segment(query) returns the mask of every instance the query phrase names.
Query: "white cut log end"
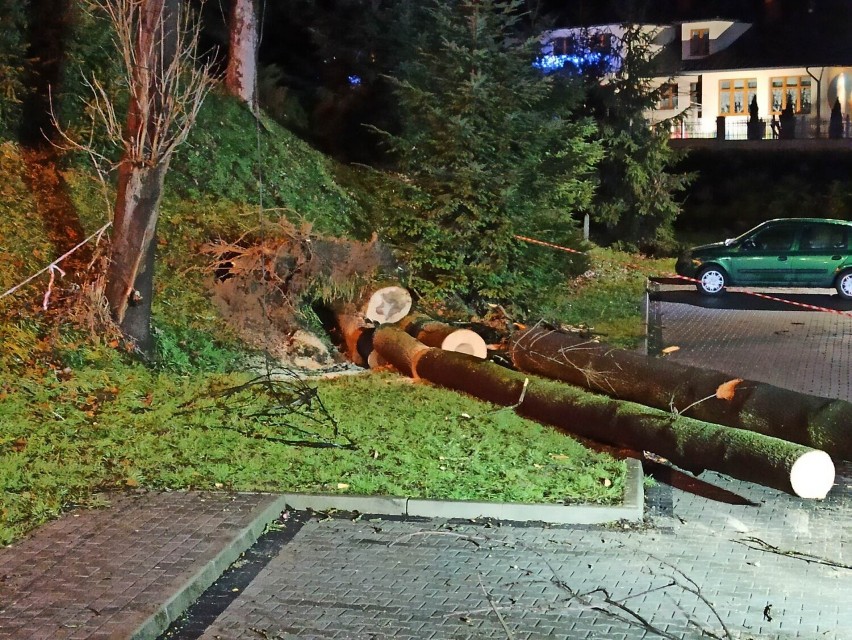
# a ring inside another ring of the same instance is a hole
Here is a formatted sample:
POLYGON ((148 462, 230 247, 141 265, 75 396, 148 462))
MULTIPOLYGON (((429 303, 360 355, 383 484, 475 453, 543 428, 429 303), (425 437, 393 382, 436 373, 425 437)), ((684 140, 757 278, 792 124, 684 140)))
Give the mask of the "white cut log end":
POLYGON ((800 497, 810 499, 823 499, 834 484, 835 478, 835 467, 829 455, 823 451, 813 450, 804 454, 795 461, 790 472, 790 481, 793 491, 800 497))
POLYGON ((452 351, 474 356, 480 359, 485 359, 487 356, 487 346, 483 338, 473 331, 468 329, 459 329, 448 335, 442 342, 440 348, 447 351, 452 351))
POLYGON ((411 311, 412 301, 410 293, 404 288, 397 286, 390 286, 375 291, 370 297, 365 315, 370 320, 381 324, 388 323, 395 323, 403 319, 411 311))

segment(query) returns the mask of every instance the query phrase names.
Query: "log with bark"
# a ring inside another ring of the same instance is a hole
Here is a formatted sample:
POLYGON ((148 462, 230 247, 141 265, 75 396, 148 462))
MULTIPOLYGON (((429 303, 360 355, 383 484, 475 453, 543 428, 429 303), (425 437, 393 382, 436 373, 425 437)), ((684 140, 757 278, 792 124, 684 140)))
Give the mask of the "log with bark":
POLYGON ((387 361, 404 373, 449 388, 465 392, 496 404, 515 407, 518 413, 541 422, 553 425, 566 432, 612 445, 651 451, 686 469, 712 469, 739 479, 761 484, 808 498, 823 499, 834 482, 834 465, 826 452, 753 432, 711 424, 691 418, 588 392, 566 384, 509 370, 492 363, 462 354, 427 347, 398 328, 384 325, 376 330, 373 342, 375 350, 387 361))
POLYGON ((339 347, 348 360, 358 366, 367 366, 369 357, 373 351, 372 341, 374 329, 373 324, 366 319, 363 312, 353 303, 335 303, 330 306, 339 335, 338 339, 339 347))
POLYGON ((398 323, 401 329, 427 346, 468 354, 484 360, 488 355, 487 346, 484 339, 477 333, 470 329, 456 327, 433 319, 428 316, 419 314, 413 314, 405 317, 398 323))
POLYGON ((339 334, 339 343, 344 354, 353 364, 373 368, 384 364, 373 354, 372 339, 375 323, 396 322, 405 317, 410 310, 412 302, 410 293, 402 287, 391 285, 373 291, 354 302, 334 302, 330 306, 339 334))
POLYGON ((512 336, 509 351, 514 366, 520 370, 568 382, 620 399, 687 414, 700 420, 748 430, 823 450, 837 459, 852 460, 852 403, 817 397, 750 380, 739 380, 729 394, 716 394, 717 389, 733 382, 730 375, 615 348, 563 332, 534 327, 512 336))

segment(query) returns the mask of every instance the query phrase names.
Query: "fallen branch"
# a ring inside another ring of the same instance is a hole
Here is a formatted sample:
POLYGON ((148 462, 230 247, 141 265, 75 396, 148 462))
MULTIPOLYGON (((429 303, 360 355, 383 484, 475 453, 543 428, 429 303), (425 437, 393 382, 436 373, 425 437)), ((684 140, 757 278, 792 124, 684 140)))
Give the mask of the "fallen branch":
POLYGON ((466 535, 443 531, 420 531, 401 536, 388 544, 388 548, 405 539, 409 539, 416 536, 428 536, 432 535, 452 537, 462 539, 472 543, 478 548, 482 545, 474 538, 466 535))
POLYGON ((771 544, 757 537, 745 537, 747 538, 735 539, 733 541, 748 547, 752 549, 783 556, 814 564, 818 564, 831 567, 852 570, 852 566, 810 554, 794 550, 785 550, 771 544))
POLYGON ((491 595, 486 589, 483 582, 481 572, 478 576, 480 586, 487 600, 491 607, 491 610, 495 613, 509 640, 514 640, 514 637, 507 625, 503 617, 495 605, 491 595))

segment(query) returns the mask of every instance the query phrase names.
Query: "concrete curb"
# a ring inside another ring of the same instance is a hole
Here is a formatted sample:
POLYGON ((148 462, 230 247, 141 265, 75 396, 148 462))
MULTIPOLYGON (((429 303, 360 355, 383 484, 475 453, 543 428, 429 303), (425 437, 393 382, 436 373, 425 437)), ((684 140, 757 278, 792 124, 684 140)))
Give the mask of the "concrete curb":
POLYGON ((255 543, 270 523, 277 519, 287 507, 285 496, 274 496, 271 501, 254 516, 248 525, 239 532, 221 551, 181 585, 176 592, 163 602, 152 615, 143 622, 129 637, 133 640, 155 640, 205 591, 248 549, 255 543))
POLYGON ((453 518, 468 519, 491 518, 500 520, 520 522, 541 522, 553 524, 599 524, 621 520, 642 521, 644 504, 643 474, 640 460, 628 459, 624 494, 622 504, 618 506, 533 504, 503 503, 417 499, 404 497, 354 496, 331 494, 283 494, 288 507, 297 510, 309 509, 323 511, 331 509, 369 514, 434 518, 453 518))
POLYGON ((351 511, 366 514, 435 518, 492 519, 520 522, 541 522, 553 524, 600 524, 622 520, 638 521, 643 519, 644 498, 642 462, 628 458, 623 501, 620 506, 525 504, 415 499, 403 497, 363 496, 288 493, 274 496, 224 548, 193 575, 129 636, 133 640, 155 640, 250 547, 255 543, 268 525, 279 517, 286 509, 325 511, 330 510, 351 511))

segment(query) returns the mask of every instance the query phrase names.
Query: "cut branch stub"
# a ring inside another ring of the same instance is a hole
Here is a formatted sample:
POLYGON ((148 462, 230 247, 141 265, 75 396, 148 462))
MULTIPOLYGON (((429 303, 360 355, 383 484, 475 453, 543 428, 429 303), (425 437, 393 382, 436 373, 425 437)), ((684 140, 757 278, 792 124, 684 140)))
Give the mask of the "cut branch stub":
POLYGON ((493 363, 461 354, 427 347, 395 327, 381 327, 376 330, 374 346, 380 355, 404 373, 505 406, 516 406, 520 414, 557 427, 571 434, 612 445, 654 452, 685 469, 712 469, 739 479, 758 483, 807 498, 823 499, 834 482, 834 464, 825 452, 757 433, 716 425, 588 392, 559 382, 508 370, 493 363), (523 400, 519 403, 527 377, 531 380, 523 400))
POLYGON ((410 293, 404 288, 397 286, 388 286, 375 291, 370 297, 364 317, 374 322, 384 324, 390 324, 398 322, 404 318, 411 311, 412 301, 410 293))
POLYGON ((839 459, 852 460, 852 403, 813 396, 750 380, 732 380, 728 374, 678 363, 666 358, 655 358, 597 343, 565 333, 536 326, 514 335, 510 342, 510 354, 513 365, 519 370, 575 384, 619 399, 632 401, 666 410, 672 410, 704 421, 752 431, 820 449, 839 459))

